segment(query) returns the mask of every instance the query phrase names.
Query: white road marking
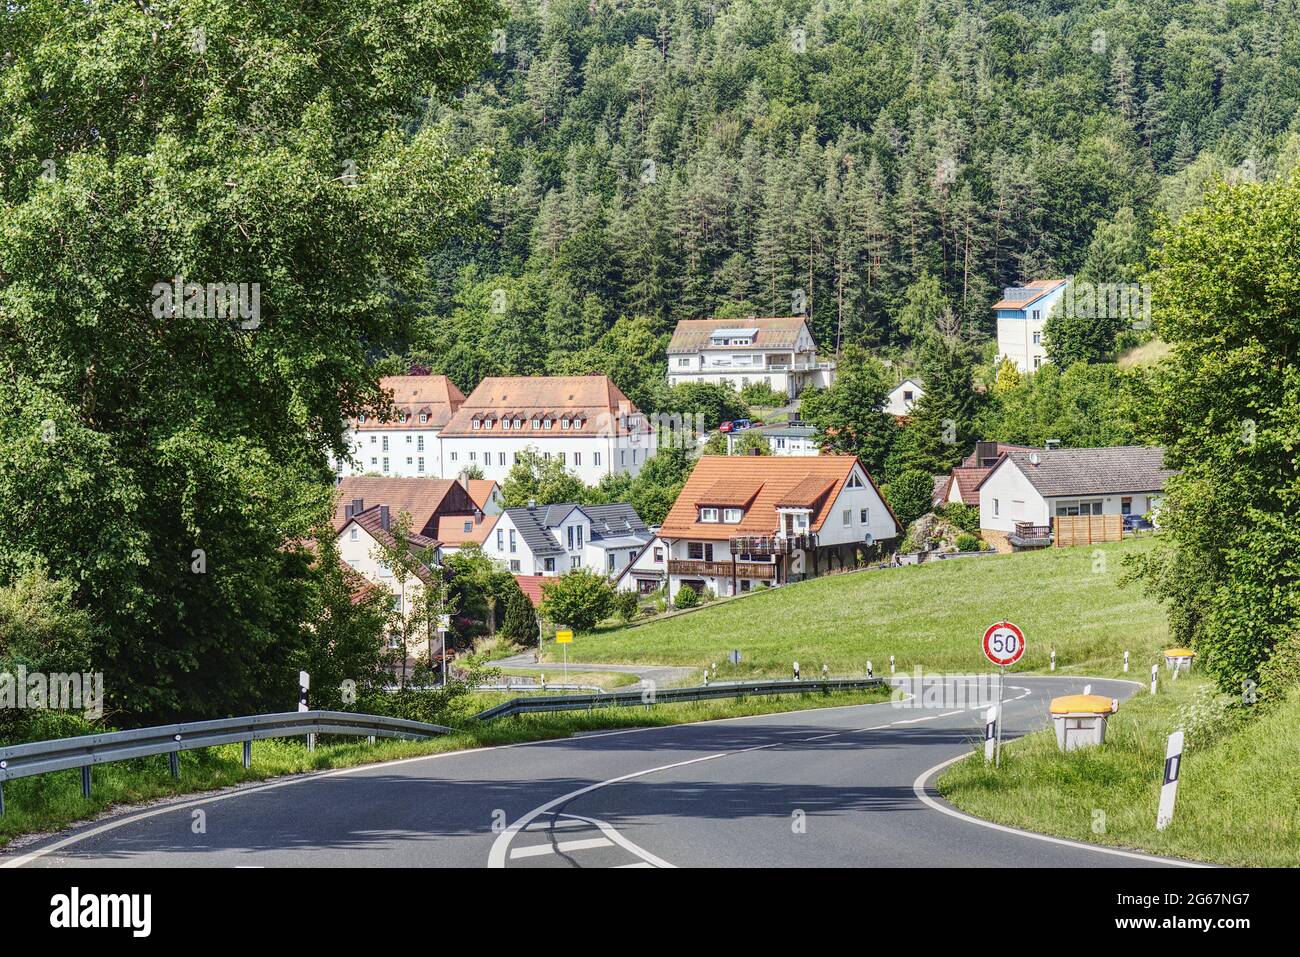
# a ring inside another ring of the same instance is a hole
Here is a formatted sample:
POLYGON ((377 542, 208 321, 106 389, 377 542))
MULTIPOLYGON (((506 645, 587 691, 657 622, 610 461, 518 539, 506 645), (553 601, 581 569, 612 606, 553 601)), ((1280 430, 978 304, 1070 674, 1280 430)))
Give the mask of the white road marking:
POLYGON ((510 855, 511 859, 527 858, 596 848, 601 847, 612 846, 613 842, 603 836, 595 838, 582 839, 560 842, 553 844, 549 843, 512 848, 510 855))
POLYGON ((536 831, 549 830, 553 828, 567 828, 580 827, 584 826, 582 820, 556 820, 552 821, 536 821, 529 825, 526 830, 531 831, 536 831))
POLYGON ((672 864, 654 855, 627 839, 616 829, 606 822, 592 818, 571 814, 563 814, 562 816, 597 826, 609 840, 641 858, 641 863, 621 866, 645 866, 659 868, 674 868, 672 864))
POLYGON ((926 792, 926 782, 943 769, 968 757, 968 752, 949 759, 921 773, 914 781, 913 788, 916 797, 928 807, 949 816, 969 823, 999 831, 1049 843, 1111 855, 1187 868, 1200 868, 1209 866, 1201 863, 1161 857, 1154 855, 1091 844, 1032 832, 995 823, 966 814, 935 800, 926 792))

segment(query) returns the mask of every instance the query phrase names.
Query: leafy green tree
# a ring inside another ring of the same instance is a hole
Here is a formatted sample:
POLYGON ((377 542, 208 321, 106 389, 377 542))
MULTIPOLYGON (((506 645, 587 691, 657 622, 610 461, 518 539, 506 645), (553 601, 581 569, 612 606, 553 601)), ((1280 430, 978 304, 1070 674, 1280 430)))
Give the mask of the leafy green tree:
MULTIPOLYGON (((1163 552, 1146 567, 1147 581, 1157 595, 1170 601, 1175 639, 1191 643, 1224 690, 1240 691, 1243 680, 1257 680, 1275 648, 1285 645, 1300 625, 1300 527, 1300 475, 1295 454, 1300 406, 1293 365, 1283 359, 1300 349, 1300 268, 1277 252, 1300 244, 1300 173, 1285 182, 1221 188, 1157 238, 1152 278, 1155 327, 1172 348, 1155 392, 1157 432, 1166 445, 1166 465, 1181 471, 1170 483, 1159 521, 1169 532, 1163 552)), ((1273 675, 1281 695, 1300 675, 1273 675)))
POLYGON ((921 351, 921 371, 926 390, 914 406, 897 454, 890 459, 890 476, 906 470, 918 470, 930 475, 946 471, 960 460, 964 452, 978 437, 975 433, 975 420, 982 400, 973 385, 973 359, 970 344, 954 334, 935 334, 925 338, 921 351))
POLYGON ((615 609, 620 619, 625 623, 629 623, 636 618, 639 608, 639 600, 636 591, 620 591, 615 594, 615 609))
POLYGON ((582 501, 586 493, 586 487, 576 475, 568 471, 558 459, 548 458, 533 449, 527 449, 520 453, 501 486, 501 494, 504 508, 523 507, 533 503, 540 505, 582 501))
POLYGON ((722 422, 748 417, 750 409, 731 385, 693 382, 680 384, 669 390, 659 411, 701 416, 703 429, 715 430, 722 422))
POLYGON ((882 489, 897 518, 905 529, 918 518, 931 511, 934 485, 931 474, 918 470, 910 470, 904 472, 882 489))
POLYGON ((313 559, 304 542, 328 510, 328 454, 343 456, 345 419, 379 403, 374 354, 397 349, 412 325, 406 297, 424 284, 427 252, 464 227, 491 189, 484 151, 454 143, 441 122, 409 131, 417 96, 434 106, 456 94, 488 58, 488 33, 500 10, 491 0, 392 0, 313 6, 270 0, 260 5, 45 4, 8 9, 3 20, 6 79, 0 91, 0 235, 0 370, 0 580, 43 555, 52 577, 75 583, 77 602, 99 625, 94 657, 115 665, 109 696, 124 720, 184 718, 280 709, 293 700, 293 660, 311 613, 313 559))
POLYGON ((567 626, 576 632, 586 632, 609 616, 614 609, 614 590, 605 577, 589 569, 581 568, 571 570, 557 577, 544 580, 542 584, 543 599, 540 608, 543 615, 550 621, 567 626))
POLYGON ((846 347, 840 359, 835 380, 829 389, 807 390, 801 396, 800 417, 817 428, 816 441, 824 453, 857 455, 869 471, 880 470, 897 433, 897 421, 884 410, 888 394, 893 386, 893 378, 880 362, 858 347, 846 347))
POLYGON ((735 441, 732 448, 732 455, 771 455, 772 451, 767 438, 761 433, 751 430, 744 430, 735 441))

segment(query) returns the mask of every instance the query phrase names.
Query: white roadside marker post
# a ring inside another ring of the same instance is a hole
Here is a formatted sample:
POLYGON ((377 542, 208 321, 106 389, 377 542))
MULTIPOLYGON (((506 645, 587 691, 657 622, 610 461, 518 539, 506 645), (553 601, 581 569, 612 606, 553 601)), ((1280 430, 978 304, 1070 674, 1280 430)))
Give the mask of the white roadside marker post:
MULTIPOLYGON (((304 712, 308 711, 308 693, 310 682, 310 677, 308 673, 304 671, 300 671, 299 678, 299 695, 298 712, 304 712)), ((307 749, 313 752, 315 743, 315 734, 307 734, 307 749)))
POLYGON ((1085 695, 1091 695, 1091 685, 1087 684, 1084 688, 1083 693, 1085 695))
POLYGON ((1123 658, 1123 672, 1128 674, 1129 668, 1129 651, 1125 650, 1123 658))
POLYGON ((873 667, 872 662, 868 659, 866 667, 866 674, 867 678, 873 678, 873 667))
POLYGON ((991 706, 986 713, 984 756, 986 764, 994 762, 995 736, 995 730, 998 717, 998 706, 991 706))
POLYGON ((890 659, 890 671, 891 675, 895 674, 895 656, 891 654, 890 659))
POLYGON ((1056 666, 1056 653, 1054 649, 1050 652, 1050 663, 1049 670, 1054 673, 1056 666))
POLYGON ((1151 669, 1150 692, 1153 695, 1157 693, 1158 683, 1158 665, 1153 664, 1151 669))
POLYGON ((1177 730, 1169 736, 1166 751, 1163 780, 1156 826, 1157 831, 1165 829, 1172 820, 1173 816, 1185 736, 1183 730, 1177 730))

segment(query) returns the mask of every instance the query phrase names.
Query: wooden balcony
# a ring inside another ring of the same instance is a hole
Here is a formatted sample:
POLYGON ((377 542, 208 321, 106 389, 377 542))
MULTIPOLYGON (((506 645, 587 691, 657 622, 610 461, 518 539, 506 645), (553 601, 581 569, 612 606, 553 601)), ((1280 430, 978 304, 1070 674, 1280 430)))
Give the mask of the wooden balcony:
POLYGON ((784 536, 775 535, 734 538, 729 541, 729 550, 734 554, 746 554, 758 556, 775 556, 791 554, 795 551, 813 549, 818 546, 818 538, 816 533, 802 533, 784 536))
POLYGON ((720 578, 741 578, 766 580, 775 578, 775 566, 767 563, 736 562, 734 566, 731 562, 716 562, 681 560, 669 560, 668 565, 668 574, 683 577, 720 578))
POLYGON ((1052 529, 1050 525, 1041 526, 1026 522, 1016 522, 1013 530, 1007 537, 1007 541, 1013 546, 1019 548, 1031 548, 1046 547, 1050 545, 1052 540, 1052 529))

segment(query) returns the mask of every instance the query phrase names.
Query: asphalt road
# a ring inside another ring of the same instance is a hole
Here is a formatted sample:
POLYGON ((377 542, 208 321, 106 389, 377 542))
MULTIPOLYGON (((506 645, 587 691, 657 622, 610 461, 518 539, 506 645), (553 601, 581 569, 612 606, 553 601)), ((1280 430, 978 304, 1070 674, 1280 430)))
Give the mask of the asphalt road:
MULTIPOLYGON (((1175 862, 1037 837, 964 818, 926 789, 939 766, 966 753, 983 732, 983 707, 951 702, 923 708, 924 700, 890 702, 628 731, 412 759, 292 778, 129 812, 69 831, 0 857, 3 866, 408 866, 511 867, 1050 866, 1057 867, 1156 866, 1175 862)), ((1009 738, 1045 725, 1050 697, 1092 685, 1093 692, 1123 698, 1137 690, 1133 684, 1099 679, 1011 677, 1008 681, 1004 735, 1009 738)))

